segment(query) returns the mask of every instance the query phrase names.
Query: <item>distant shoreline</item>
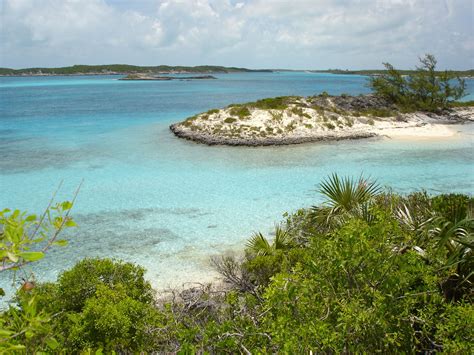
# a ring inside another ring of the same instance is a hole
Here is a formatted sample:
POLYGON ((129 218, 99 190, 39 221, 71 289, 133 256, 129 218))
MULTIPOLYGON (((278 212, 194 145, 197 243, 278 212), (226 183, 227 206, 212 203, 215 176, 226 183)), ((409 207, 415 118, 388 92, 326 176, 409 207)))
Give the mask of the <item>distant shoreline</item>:
POLYGON ((137 66, 121 64, 111 64, 109 65, 76 65, 68 67, 50 68, 28 68, 22 69, 0 68, 0 76, 71 76, 94 75, 125 75, 138 74, 147 75, 170 74, 202 74, 225 73, 260 72, 273 72, 272 70, 266 69, 251 69, 234 67, 214 66, 196 66, 192 67, 184 66, 168 66, 164 65, 156 66, 137 66))
MULTIPOLYGON (((76 65, 67 67, 47 68, 26 68, 22 69, 0 68, 0 77, 5 77, 68 76, 91 76, 114 75, 165 75, 194 74, 259 73, 302 72, 320 74, 354 75, 371 76, 381 75, 388 72, 385 70, 372 69, 360 70, 352 70, 330 69, 325 70, 293 69, 252 69, 235 67, 213 66, 196 66, 192 67, 184 66, 168 66, 164 65, 156 66, 138 66, 118 64, 112 64, 110 65, 76 65)), ((474 69, 468 70, 447 70, 450 74, 464 78, 474 78, 474 69)), ((409 75, 413 73, 413 70, 400 70, 401 75, 409 75)), ((441 75, 445 71, 438 71, 437 74, 441 75)))

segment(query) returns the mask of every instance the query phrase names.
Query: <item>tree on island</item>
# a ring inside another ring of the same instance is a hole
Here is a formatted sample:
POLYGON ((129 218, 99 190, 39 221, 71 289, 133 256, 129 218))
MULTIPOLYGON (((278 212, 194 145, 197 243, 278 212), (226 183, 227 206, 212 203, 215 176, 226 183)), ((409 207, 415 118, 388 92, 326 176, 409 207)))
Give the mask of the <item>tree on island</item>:
POLYGON ((426 54, 423 58, 419 58, 421 65, 416 67, 416 71, 412 74, 404 75, 393 67, 390 63, 383 63, 387 71, 386 73, 371 78, 369 85, 376 95, 380 96, 396 104, 401 108, 409 111, 414 110, 437 111, 448 108, 452 102, 458 100, 466 95, 466 87, 465 80, 447 71, 440 73, 436 71, 437 59, 431 54, 426 54))

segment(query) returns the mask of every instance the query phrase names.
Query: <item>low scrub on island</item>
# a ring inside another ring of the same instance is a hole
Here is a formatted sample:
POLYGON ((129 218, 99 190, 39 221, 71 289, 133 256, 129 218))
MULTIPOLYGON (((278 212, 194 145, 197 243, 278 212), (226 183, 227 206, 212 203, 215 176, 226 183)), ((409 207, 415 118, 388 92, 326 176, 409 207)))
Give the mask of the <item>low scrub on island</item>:
MULTIPOLYGON (((50 283, 35 283, 24 279, 13 304, 0 315, 0 352, 39 353, 272 353, 470 353, 474 339, 474 319, 473 198, 462 194, 445 194, 434 196, 422 192, 400 195, 382 188, 375 182, 364 178, 354 179, 332 175, 321 183, 319 191, 326 201, 322 204, 287 214, 270 237, 256 232, 243 247, 244 256, 223 255, 212 259, 212 263, 222 276, 226 287, 205 286, 176 292, 158 301, 140 266, 110 259, 85 259, 50 283)), ((42 257, 32 251, 37 238, 32 227, 41 226, 47 245, 65 244, 56 237, 63 227, 74 225, 68 213, 72 204, 67 203, 56 206, 42 219, 15 211, 3 210, 0 215, 0 249, 3 270, 18 269, 42 257)))

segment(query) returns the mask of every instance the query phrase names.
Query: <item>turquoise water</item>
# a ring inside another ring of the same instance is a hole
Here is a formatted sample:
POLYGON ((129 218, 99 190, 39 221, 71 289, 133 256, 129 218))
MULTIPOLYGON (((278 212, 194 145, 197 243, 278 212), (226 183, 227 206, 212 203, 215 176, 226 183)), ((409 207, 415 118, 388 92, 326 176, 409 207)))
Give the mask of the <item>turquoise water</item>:
MULTIPOLYGON (((84 180, 73 213, 80 227, 69 234, 70 246, 53 250, 32 269, 41 281, 54 279, 58 273, 86 256, 114 257, 139 263, 148 269, 148 277, 156 287, 178 286, 185 282, 206 280, 215 275, 210 272, 209 257, 232 249, 241 249, 244 241, 255 231, 269 232, 284 212, 317 203, 322 200, 315 191, 320 180, 333 172, 355 175, 363 173, 403 193, 423 188, 433 193, 451 191, 472 193, 474 185, 473 125, 455 126, 464 133, 456 138, 416 141, 381 139, 314 144, 271 148, 208 147, 175 138, 168 129, 170 123, 211 108, 278 95, 308 95, 326 91, 332 94, 356 94, 368 92, 365 77, 306 73, 217 74, 218 80, 203 81, 135 82, 117 80, 118 76, 0 78, 0 207, 18 208, 40 214, 60 182, 64 181, 58 199, 70 199, 79 183, 84 180)), ((474 82, 469 80, 469 91, 474 92, 474 82)))

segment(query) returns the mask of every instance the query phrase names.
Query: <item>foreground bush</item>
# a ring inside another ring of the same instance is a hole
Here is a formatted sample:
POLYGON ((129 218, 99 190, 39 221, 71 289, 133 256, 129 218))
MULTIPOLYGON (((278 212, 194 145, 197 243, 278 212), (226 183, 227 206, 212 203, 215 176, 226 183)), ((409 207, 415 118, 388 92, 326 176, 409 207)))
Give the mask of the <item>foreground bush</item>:
POLYGON ((55 283, 38 284, 31 292, 19 291, 20 304, 25 304, 30 300, 34 299, 39 310, 55 316, 50 319, 49 325, 58 343, 58 349, 70 351, 91 349, 96 350, 101 349, 106 352, 117 351, 146 351, 153 348, 153 326, 158 320, 158 314, 154 304, 154 293, 149 283, 144 280, 144 269, 133 264, 105 259, 85 259, 74 266, 71 270, 63 272, 55 283))

